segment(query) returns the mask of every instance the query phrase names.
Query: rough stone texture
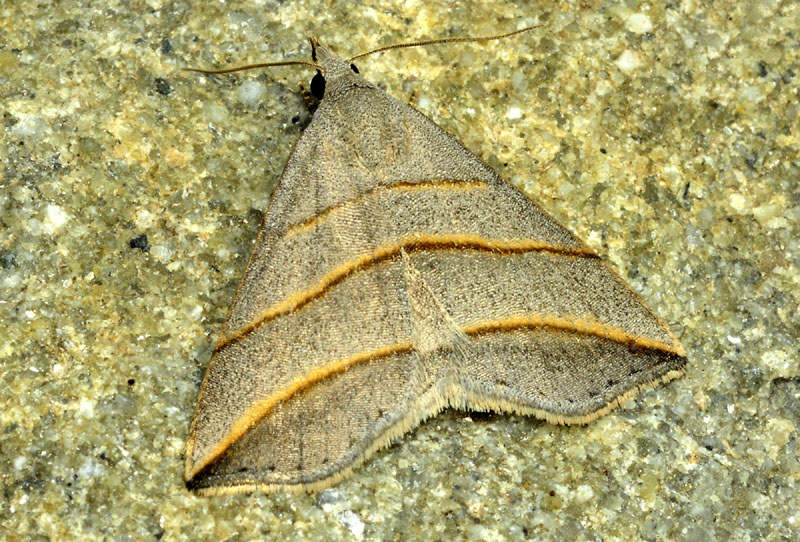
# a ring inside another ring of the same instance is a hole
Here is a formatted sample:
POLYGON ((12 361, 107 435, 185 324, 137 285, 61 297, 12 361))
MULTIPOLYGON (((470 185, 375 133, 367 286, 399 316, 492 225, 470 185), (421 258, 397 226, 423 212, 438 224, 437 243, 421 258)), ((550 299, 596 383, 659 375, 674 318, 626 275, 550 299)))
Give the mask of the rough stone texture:
POLYGON ((85 2, 5 2, 0 9, 0 403, 0 538, 12 540, 166 540, 331 539, 788 540, 800 537, 797 517, 800 302, 800 111, 798 98, 800 5, 787 1, 582 3, 331 2, 323 8, 312 2, 85 2), (343 53, 411 39, 504 31, 539 22, 543 29, 499 43, 442 46, 386 53, 358 61, 360 72, 424 112, 593 246, 679 334, 692 362, 685 378, 629 402, 626 408, 585 427, 559 427, 528 418, 451 412, 435 418, 360 468, 351 479, 319 494, 200 498, 187 493, 182 482, 182 453, 199 383, 273 188, 308 115, 295 83, 310 80, 309 70, 284 68, 212 78, 178 71, 182 66, 221 66, 276 59, 307 59, 309 34, 343 53))

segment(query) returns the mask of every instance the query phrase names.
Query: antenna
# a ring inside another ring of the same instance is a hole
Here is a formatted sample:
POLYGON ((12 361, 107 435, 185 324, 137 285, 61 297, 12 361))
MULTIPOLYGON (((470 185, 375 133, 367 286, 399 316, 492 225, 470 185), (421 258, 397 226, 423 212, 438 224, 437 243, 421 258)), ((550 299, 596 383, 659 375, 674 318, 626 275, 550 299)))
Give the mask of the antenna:
MULTIPOLYGON (((369 55, 389 50, 456 42, 481 42, 493 40, 502 39, 526 32, 537 28, 541 28, 544 25, 534 25, 518 30, 506 33, 491 36, 475 37, 452 37, 426 40, 415 42, 403 43, 386 46, 364 52, 349 58, 348 61, 352 61, 369 55)), ((311 67, 318 70, 322 70, 321 66, 313 62, 299 61, 279 61, 281 62, 260 63, 225 69, 212 70, 193 68, 183 68, 183 71, 188 71, 206 74, 223 74, 259 68, 284 66, 299 65, 311 67)), ((316 40, 312 39, 312 48, 316 40)))

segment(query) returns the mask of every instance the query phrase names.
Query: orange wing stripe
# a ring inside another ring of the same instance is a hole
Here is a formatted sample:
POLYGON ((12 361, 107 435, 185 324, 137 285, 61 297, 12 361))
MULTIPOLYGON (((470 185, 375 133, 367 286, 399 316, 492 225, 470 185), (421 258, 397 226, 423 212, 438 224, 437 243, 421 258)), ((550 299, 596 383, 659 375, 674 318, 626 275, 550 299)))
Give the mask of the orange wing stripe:
MULTIPOLYGON (((359 353, 351 357, 335 361, 314 369, 295 379, 284 388, 259 401, 254 402, 238 419, 231 429, 203 459, 196 464, 192 472, 187 472, 187 477, 191 477, 221 456, 232 445, 256 424, 263 419, 281 402, 289 400, 295 395, 321 381, 344 371, 355 364, 371 362, 398 353, 410 351, 413 347, 412 342, 402 342, 372 351, 359 353)), ((606 325, 590 319, 568 319, 552 316, 533 315, 485 321, 462 328, 463 332, 469 336, 477 336, 490 333, 514 331, 520 329, 535 328, 593 336, 638 348, 663 352, 683 356, 683 350, 658 341, 628 333, 618 327, 606 325)))
POLYGON ((460 181, 456 180, 431 180, 414 183, 405 181, 386 186, 379 186, 367 191, 353 199, 328 207, 301 223, 291 225, 287 230, 287 236, 295 235, 312 228, 325 220, 332 214, 347 206, 370 198, 377 194, 396 191, 419 191, 442 190, 459 190, 466 191, 474 189, 486 190, 488 186, 484 182, 477 180, 460 181))
POLYGON ((386 260, 394 258, 401 251, 468 250, 495 252, 501 254, 515 254, 527 252, 548 252, 558 256, 596 258, 596 254, 587 248, 574 248, 551 245, 539 241, 526 239, 512 240, 495 240, 469 234, 439 235, 417 234, 403 239, 398 242, 381 246, 353 260, 343 263, 326 274, 315 284, 304 290, 293 294, 263 312, 251 322, 227 336, 221 336, 215 347, 215 352, 234 342, 240 341, 262 325, 283 314, 297 311, 312 301, 321 297, 350 275, 363 271, 386 260))

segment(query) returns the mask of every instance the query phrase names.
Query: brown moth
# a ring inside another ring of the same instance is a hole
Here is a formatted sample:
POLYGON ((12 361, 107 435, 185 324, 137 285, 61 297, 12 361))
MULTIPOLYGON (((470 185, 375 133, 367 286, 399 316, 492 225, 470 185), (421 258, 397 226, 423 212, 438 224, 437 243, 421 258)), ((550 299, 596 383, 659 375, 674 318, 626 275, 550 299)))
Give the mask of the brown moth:
POLYGON ((266 215, 249 262, 203 380, 186 448, 185 477, 188 487, 207 495, 262 490, 314 491, 336 484, 370 455, 446 407, 528 414, 559 424, 585 423, 605 414, 642 389, 681 376, 686 362, 685 352, 672 332, 592 250, 416 109, 400 103, 358 75, 354 65, 311 40, 320 70, 311 88, 325 95, 288 161, 266 215))

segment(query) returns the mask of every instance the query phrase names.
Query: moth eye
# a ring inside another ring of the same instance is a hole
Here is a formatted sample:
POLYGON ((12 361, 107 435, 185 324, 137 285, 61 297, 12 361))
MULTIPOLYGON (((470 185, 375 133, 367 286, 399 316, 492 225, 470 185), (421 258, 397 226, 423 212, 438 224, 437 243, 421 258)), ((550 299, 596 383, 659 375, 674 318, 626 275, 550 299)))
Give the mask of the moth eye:
POLYGON ((355 64, 350 64, 350 67, 353 72, 357 74, 359 73, 359 71, 355 64))
POLYGON ((313 96, 318 100, 322 100, 324 95, 325 87, 325 79, 321 72, 318 71, 314 76, 311 81, 310 85, 310 89, 313 96))

